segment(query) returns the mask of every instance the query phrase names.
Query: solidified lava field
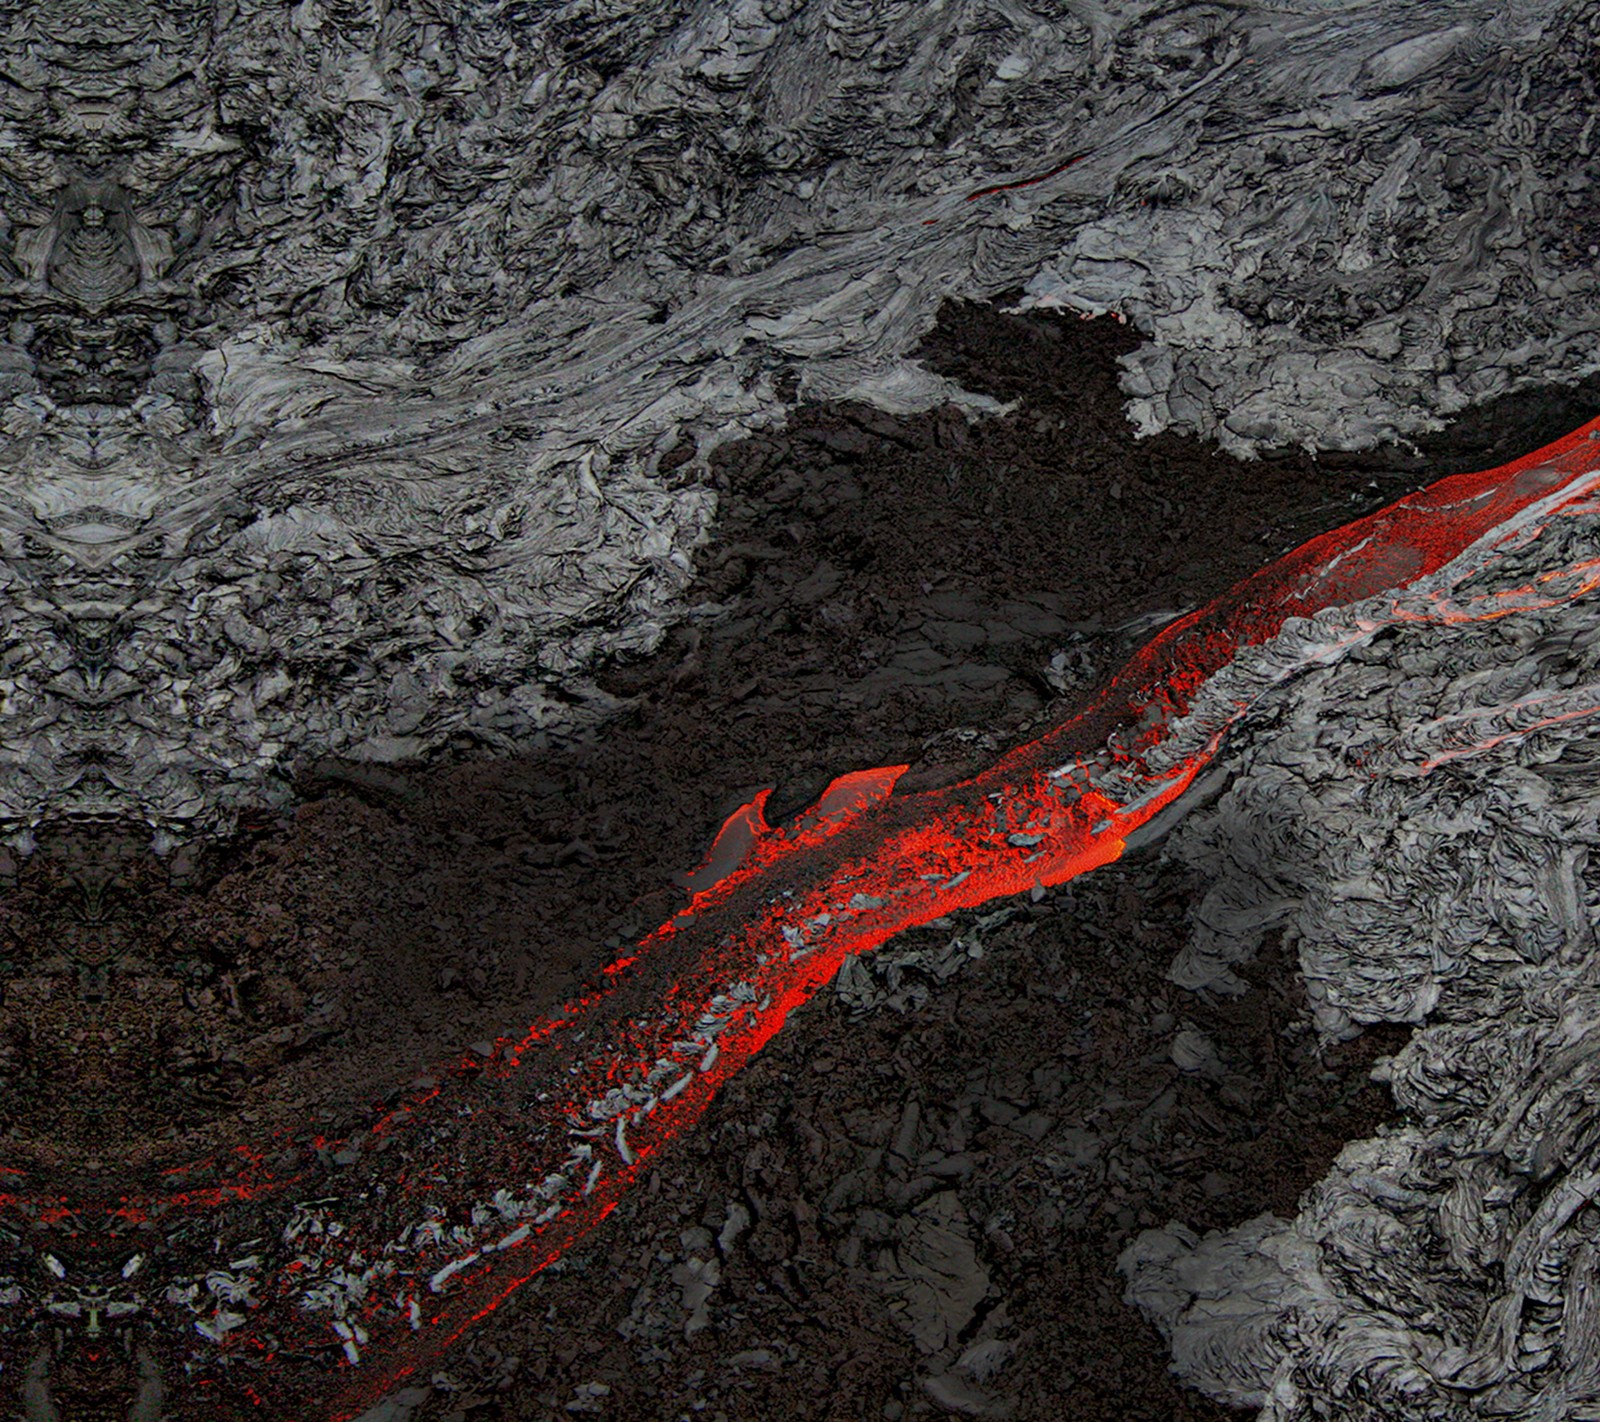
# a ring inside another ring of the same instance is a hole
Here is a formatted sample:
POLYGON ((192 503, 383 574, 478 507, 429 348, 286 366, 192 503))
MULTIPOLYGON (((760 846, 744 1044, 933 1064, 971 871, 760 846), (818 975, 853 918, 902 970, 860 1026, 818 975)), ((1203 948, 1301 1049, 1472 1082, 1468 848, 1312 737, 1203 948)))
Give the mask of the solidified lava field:
MULTIPOLYGON (((722 818, 768 785, 767 819, 781 824, 847 770, 905 763, 902 789, 937 788, 970 775, 1066 716, 1162 622, 1233 586, 1276 555, 1455 470, 1497 466, 1581 425, 1597 392, 1585 387, 1502 399, 1409 450, 1237 461, 1189 437, 1132 439, 1114 363, 1137 339, 1115 322, 947 305, 920 355, 931 368, 1016 407, 974 422, 948 409, 898 418, 848 402, 803 407, 783 431, 724 446, 710 465, 722 509, 688 600, 696 610, 653 657, 611 662, 599 682, 624 708, 596 734, 531 754, 403 768, 325 759, 305 769, 293 813, 261 817, 233 840, 160 858, 133 842, 61 832, 13 862, 0 920, 13 973, 4 1004, 5 1139, 9 1157, 48 1167, 67 1154, 153 1169, 253 1138, 295 1157, 306 1199, 382 1176, 389 1140, 361 1138, 373 1106, 596 985, 602 967, 685 902, 674 875, 695 867, 722 818)), ((1243 996, 1180 990, 1167 978, 1203 885, 1152 845, 1050 893, 958 913, 898 938, 890 966, 852 974, 805 1006, 605 1222, 369 1415, 376 1422, 566 1417, 847 1419, 931 1415, 1179 1419, 1238 1415, 1173 1381, 1159 1335, 1123 1302, 1117 1257, 1138 1231, 1177 1217, 1202 1230, 1294 1208, 1346 1141, 1376 1133, 1393 1109, 1367 1072, 1406 1041, 1408 1028, 1383 1025, 1319 1051, 1292 954, 1276 941, 1244 970, 1243 996)), ((151 1394, 161 1341, 60 1345, 46 1367, 52 1404, 72 1418, 151 1394)), ((270 1367, 279 1407, 311 1420, 337 1355, 246 1359, 197 1399, 168 1384, 161 1418, 254 1416, 252 1370, 270 1367)), ((224 1241, 188 1230, 182 1214, 130 1228, 130 1248, 186 1274, 250 1253, 251 1206, 239 1203, 224 1241)), ((462 1128, 455 1154, 463 1185, 475 1184, 474 1135, 462 1128)), ((7 1357, 5 1373, 26 1378, 38 1352, 7 1357)), ((69 1239, 48 1245, 73 1268, 69 1239)))
POLYGON ((1254 1417, 1257 1422, 1580 1422, 1600 1410, 1600 451, 1600 5, 1574 0, 104 0, 0 0, 0 1422, 887 1422, 950 1416, 1033 1422, 1254 1417))

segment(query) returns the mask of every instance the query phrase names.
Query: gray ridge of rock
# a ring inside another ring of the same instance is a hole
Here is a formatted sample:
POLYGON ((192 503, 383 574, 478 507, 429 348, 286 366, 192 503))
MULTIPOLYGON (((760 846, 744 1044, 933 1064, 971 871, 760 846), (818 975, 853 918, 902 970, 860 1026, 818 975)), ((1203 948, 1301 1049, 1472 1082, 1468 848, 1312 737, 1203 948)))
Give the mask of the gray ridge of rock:
POLYGON ((1136 425, 1199 431, 1243 452, 1265 441, 1348 448, 1427 430, 1467 403, 1534 380, 1574 380, 1596 366, 1591 197, 1593 16, 1570 3, 1087 5, 975 0, 742 0, 736 4, 462 4, 443 25, 426 6, 307 0, 293 8, 52 0, 0 6, 0 305, 0 451, 8 476, 0 496, 0 825, 21 848, 47 819, 130 814, 172 837, 229 825, 243 805, 283 802, 293 766, 312 756, 408 761, 447 746, 505 752, 600 721, 615 708, 587 677, 603 657, 650 650, 676 619, 716 502, 695 473, 718 442, 780 422, 796 400, 851 398, 903 413, 953 399, 975 414, 997 408, 907 358, 945 299, 1027 290, 1022 305, 1120 309, 1151 339, 1126 362, 1136 425), (696 453, 674 474, 661 461, 685 439, 696 453))
MULTIPOLYGON (((1592 594, 1486 621, 1411 620, 1265 696, 1223 751, 1231 783, 1173 830, 1166 849, 1210 879, 1188 947, 1172 969, 1178 982, 1223 987, 1271 928, 1295 943, 1321 1035, 1331 1041, 1378 1022, 1419 1023, 1408 1045, 1374 1073, 1389 1084, 1403 1120, 1376 1138, 1349 1143, 1291 1222, 1264 1217, 1201 1238, 1179 1222, 1140 1235, 1122 1257, 1129 1298, 1164 1331, 1181 1377, 1219 1399, 1260 1409, 1261 1422, 1303 1422, 1328 1415, 1387 1422, 1490 1417, 1546 1422, 1600 1414, 1600 1356, 1593 1304, 1600 1261, 1600 1139, 1595 1130, 1595 1081, 1600 1078, 1600 749, 1600 626, 1592 594)), ((1592 560, 1600 535, 1594 511, 1555 522, 1455 584, 1457 600, 1532 586, 1539 573, 1592 560)))

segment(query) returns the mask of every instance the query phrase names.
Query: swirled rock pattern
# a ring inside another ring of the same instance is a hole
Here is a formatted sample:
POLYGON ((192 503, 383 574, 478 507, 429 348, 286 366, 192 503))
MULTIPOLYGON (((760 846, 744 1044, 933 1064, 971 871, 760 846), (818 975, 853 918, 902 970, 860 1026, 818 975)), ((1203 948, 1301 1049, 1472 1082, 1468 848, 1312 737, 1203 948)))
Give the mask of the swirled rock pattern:
POLYGON ((397 761, 445 746, 502 750, 600 719, 613 705, 585 677, 599 656, 651 647, 674 617, 715 498, 694 473, 717 440, 781 418, 797 398, 848 396, 902 412, 966 395, 907 357, 942 299, 1026 289, 1022 304, 1121 309, 1151 340, 1125 362, 1136 422, 1210 433, 1237 450, 1274 442, 1352 448, 1429 428, 1466 403, 1533 379, 1570 379, 1595 361, 1594 223, 1585 160, 1593 138, 1592 15, 1556 1, 1358 6, 746 0, 732 6, 549 4, 168 3, 56 0, 1 10, 0 459, 3 463, 0 817, 25 848, 30 827, 66 815, 135 815, 167 834, 228 824, 241 805, 285 798, 285 773, 305 754, 397 761))
MULTIPOLYGON (((1591 602, 1583 601, 1489 622, 1400 627, 1331 668, 1309 672, 1249 734, 1227 791, 1175 833, 1173 851, 1213 877, 1188 950, 1173 969, 1178 981, 1222 988, 1271 927, 1285 930, 1297 947, 1322 1033, 1335 1038, 1376 1022, 1422 1023, 1401 1052, 1379 1068, 1404 1116, 1388 1135, 1349 1144, 1292 1223, 1266 1216, 1202 1239, 1179 1223, 1145 1233, 1123 1256, 1130 1297, 1163 1326, 1183 1377, 1223 1400, 1261 1408, 1263 1422, 1337 1415, 1357 1419, 1574 1418, 1600 1407, 1593 1304, 1600 1223, 1593 1087, 1600 1047, 1595 931, 1600 891, 1593 860, 1600 833, 1600 765, 1592 724, 1600 709, 1600 636, 1591 602)), ((1549 556, 1593 556, 1594 527, 1558 528, 1493 573, 1499 586, 1534 585, 1549 556)))
MULTIPOLYGON (((309 756, 392 762, 448 751, 506 751, 598 721, 616 706, 588 677, 602 658, 652 647, 681 605, 716 499, 702 476, 710 449, 813 398, 847 398, 894 411, 994 408, 909 357, 944 299, 1019 292, 1018 309, 1116 310, 1148 339, 1123 362, 1136 427, 1200 432, 1238 453, 1280 443, 1346 450, 1424 432, 1469 403, 1533 381, 1573 381, 1600 364, 1592 165, 1596 16, 1564 0, 1177 5, 1060 0, 736 0, 731 5, 320 0, 52 0, 0 6, 0 826, 22 851, 47 821, 134 820, 161 845, 289 797, 293 768, 309 756)), ((1128 1255, 1131 1293, 1165 1326, 1186 1377, 1275 1417, 1576 1416, 1600 1406, 1593 1322, 1597 1181, 1592 1113, 1594 760, 1583 737, 1600 693, 1589 602, 1540 604, 1543 575, 1592 569, 1593 522, 1573 522, 1484 573, 1520 589, 1503 619, 1397 625, 1385 650, 1293 643, 1300 689, 1257 721, 1243 772, 1179 843, 1217 877, 1178 979, 1221 987, 1266 926, 1293 931, 1325 1033, 1396 1019, 1424 1025, 1387 1071, 1409 1124, 1349 1149, 1294 1223, 1268 1219, 1201 1241, 1174 1225, 1128 1255)), ((469 1226, 427 1217, 346 1222, 298 1199, 272 1246, 190 1278, 129 1252, 113 1283, 84 1284, 42 1246, 28 1303, 39 1323, 162 1308, 223 1354, 266 1292, 326 1326, 350 1368, 423 1325, 416 1297, 380 1298, 358 1237, 414 1251, 407 1282, 460 1303, 563 1201, 632 1177, 649 1110, 704 1105, 729 1022, 766 1011, 732 985, 628 1094, 595 1096, 570 1172, 473 1200, 469 1226)), ((1331 560, 1291 597, 1334 609, 1413 579, 1415 547, 1349 578, 1331 560)), ((87 935, 84 994, 101 993, 111 948, 87 935)), ((1143 810, 1139 788, 1115 743, 1099 768, 1143 810)), ((1248 688, 1275 670, 1238 659, 1212 688, 1248 688)), ((43 1195, 23 1201, 43 1231, 71 1211, 43 1195)), ((918 1237, 950 1252, 955 1214, 942 1211, 918 1237)), ((809 921, 884 907, 862 892, 809 921)), ((43 1378, 21 1384, 35 1417, 52 1412, 43 1378)), ((1227 718, 1180 727, 1210 749, 1227 718)), ((156 1365, 134 1415, 161 1411, 156 1365)), ((1183 1037, 1182 1061, 1206 1071, 1205 1041, 1183 1037)), ((1024 817, 1007 850, 1034 849, 1024 817)))

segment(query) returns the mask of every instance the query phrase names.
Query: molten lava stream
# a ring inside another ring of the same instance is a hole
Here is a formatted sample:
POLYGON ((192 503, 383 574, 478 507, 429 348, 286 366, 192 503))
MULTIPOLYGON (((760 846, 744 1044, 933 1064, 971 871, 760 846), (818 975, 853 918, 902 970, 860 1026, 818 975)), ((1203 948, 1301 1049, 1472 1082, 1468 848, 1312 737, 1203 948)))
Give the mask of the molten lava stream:
MULTIPOLYGON (((348 1419, 430 1358, 605 1218, 644 1168, 703 1113, 720 1083, 747 1063, 850 954, 868 951, 903 929, 990 899, 1064 881, 1119 856, 1127 835, 1183 793, 1234 722, 1272 685, 1401 621, 1482 619, 1579 597, 1600 583, 1593 565, 1552 571, 1538 586, 1455 603, 1451 591, 1557 515, 1595 511, 1581 501, 1600 479, 1600 419, 1548 447, 1492 472, 1453 476, 1289 554, 1160 633, 1077 715, 963 785, 894 797, 897 766, 843 778, 809 814, 780 830, 766 827, 759 799, 732 818, 697 875, 690 904, 606 971, 611 986, 536 1029, 505 1054, 473 1129, 495 1137, 492 1178, 507 1186, 464 1227, 419 1226, 429 1199, 460 1167, 452 1146, 428 1147, 414 1126, 395 1136, 401 1169, 379 1205, 349 1205, 312 1262, 277 1259, 246 1329, 226 1340, 232 1350, 338 1339, 347 1363, 331 1416, 348 1419), (1261 671, 1249 696, 1218 690, 1217 676, 1253 647, 1268 653, 1281 642, 1297 647, 1261 671)), ((462 1099, 442 1089, 428 1107, 437 1114, 462 1099)))

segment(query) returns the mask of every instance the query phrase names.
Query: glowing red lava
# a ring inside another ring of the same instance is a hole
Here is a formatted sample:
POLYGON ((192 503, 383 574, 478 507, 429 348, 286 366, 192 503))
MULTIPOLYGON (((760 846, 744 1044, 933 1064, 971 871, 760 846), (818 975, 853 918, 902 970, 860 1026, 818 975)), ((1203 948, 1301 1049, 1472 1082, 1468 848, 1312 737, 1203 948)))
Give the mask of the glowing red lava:
MULTIPOLYGON (((196 1354, 191 1384, 220 1383, 235 1363, 333 1347, 340 1360, 324 1416, 347 1420, 379 1398, 603 1221, 646 1167, 701 1116, 720 1085, 750 1060, 850 954, 867 952, 901 930, 997 897, 1062 883, 1121 855, 1127 835, 1182 795, 1252 700, 1205 691, 1240 654, 1294 632, 1301 648, 1261 689, 1399 622, 1477 620, 1579 597, 1600 584, 1595 562, 1550 571, 1533 587, 1456 602, 1452 589, 1554 517, 1583 511, 1600 472, 1600 420, 1496 471, 1453 476, 1289 554, 1161 632, 1078 714, 968 782, 935 791, 895 796, 900 766, 861 771, 837 780, 808 813, 777 829, 764 821, 765 792, 728 819, 703 863, 681 880, 693 894, 684 909, 605 970, 606 987, 499 1045, 490 1062, 464 1061, 377 1122, 369 1134, 395 1149, 348 1175, 344 1197, 288 1205, 277 1236, 261 1246, 238 1299, 197 1303, 182 1281, 158 1280, 140 1296, 156 1318, 215 1344, 196 1354), (462 1171, 459 1133, 470 1128, 478 1204, 466 1220, 431 1208, 462 1171), (1355 604, 1368 606, 1294 630, 1288 623, 1355 604)), ((145 1199, 64 1201, 10 1196, 7 1203, 35 1214, 46 1206, 84 1231, 172 1211, 225 1210, 232 1199, 325 1190, 252 1154, 232 1183, 145 1199)), ((248 1376, 272 1417, 272 1371, 256 1368, 248 1376)))
POLYGON ((1084 159, 1089 154, 1080 152, 1072 155, 1062 162, 1044 172, 1031 177, 991 185, 977 189, 968 195, 966 200, 970 202, 1004 192, 1023 189, 1041 184, 1058 175, 1084 159))

